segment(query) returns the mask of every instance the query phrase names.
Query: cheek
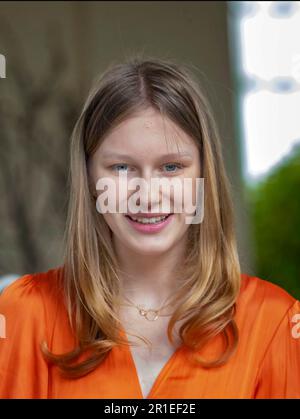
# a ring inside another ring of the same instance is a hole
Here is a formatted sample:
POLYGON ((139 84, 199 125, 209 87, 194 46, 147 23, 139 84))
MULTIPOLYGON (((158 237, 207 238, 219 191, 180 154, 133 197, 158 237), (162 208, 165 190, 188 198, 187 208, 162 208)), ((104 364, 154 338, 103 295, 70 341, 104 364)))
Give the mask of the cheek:
POLYGON ((126 221, 123 213, 105 213, 103 215, 106 222, 111 228, 118 228, 126 221))
POLYGON ((182 179, 181 186, 177 191, 172 192, 171 199, 173 200, 174 204, 175 211, 178 213, 192 213, 195 211, 195 207, 196 203, 197 193, 199 186, 197 178, 190 176, 186 176, 182 179))
POLYGON ((117 218, 117 214, 105 213, 104 215, 103 213, 104 220, 105 222, 113 233, 117 233, 119 230, 119 221, 117 218))
POLYGON ((197 198, 197 194, 202 191, 203 186, 203 182, 200 178, 200 168, 199 164, 195 164, 188 173, 187 176, 189 177, 190 181, 188 188, 188 200, 190 205, 195 206, 197 198))
POLYGON ((87 166, 87 172, 89 180, 89 182, 96 190, 96 185, 99 179, 106 178, 111 178, 111 174, 103 164, 99 162, 97 158, 98 157, 94 156, 88 161, 87 166))

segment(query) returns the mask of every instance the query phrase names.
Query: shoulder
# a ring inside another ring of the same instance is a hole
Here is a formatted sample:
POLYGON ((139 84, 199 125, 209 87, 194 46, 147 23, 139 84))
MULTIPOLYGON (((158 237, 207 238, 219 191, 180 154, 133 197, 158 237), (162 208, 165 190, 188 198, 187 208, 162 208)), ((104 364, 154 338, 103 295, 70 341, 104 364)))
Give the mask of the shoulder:
POLYGON ((6 320, 8 326, 14 327, 15 324, 29 325, 29 323, 40 323, 43 318, 48 324, 55 315, 56 310, 61 292, 61 282, 62 268, 58 267, 45 272, 25 274, 6 287, 0 295, 0 310, 1 318, 6 320))
POLYGON ((289 308, 298 300, 283 288, 269 281, 261 278, 243 273, 242 276, 239 300, 240 304, 247 304, 248 308, 252 305, 257 306, 257 305, 266 310, 275 310, 279 315, 286 313, 289 308))
POLYGON ((266 345, 271 342, 273 336, 283 323, 292 326, 295 317, 295 313, 299 312, 300 304, 297 299, 280 286, 258 277, 246 274, 242 274, 241 287, 237 302, 237 320, 241 329, 249 337, 251 335, 254 339, 259 338, 263 348, 263 341, 266 345))
POLYGON ((240 352, 244 358, 247 358, 248 365, 252 363, 252 369, 255 373, 255 393, 254 398, 299 398, 300 376, 300 302, 282 287, 258 277, 242 274, 241 289, 237 305, 237 319, 240 335, 240 352))
POLYGON ((0 295, 1 302, 9 303, 19 302, 30 299, 33 304, 38 299, 45 298, 49 298, 60 292, 61 290, 62 267, 57 267, 44 272, 33 273, 25 274, 17 279, 5 288, 0 295))
POLYGON ((4 289, 0 296, 0 398, 47 398, 49 374, 48 365, 41 352, 41 344, 45 342, 51 348, 53 333, 59 307, 61 303, 58 297, 58 283, 60 269, 52 269, 46 272, 23 275, 4 289))

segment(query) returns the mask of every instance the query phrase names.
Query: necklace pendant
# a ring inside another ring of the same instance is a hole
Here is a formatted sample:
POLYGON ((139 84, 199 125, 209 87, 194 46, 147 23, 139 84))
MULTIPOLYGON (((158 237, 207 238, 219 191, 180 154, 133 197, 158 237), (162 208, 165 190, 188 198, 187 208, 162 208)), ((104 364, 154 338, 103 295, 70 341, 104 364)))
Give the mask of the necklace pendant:
POLYGON ((155 321, 159 317, 158 314, 158 310, 148 310, 145 314, 146 319, 150 321, 155 321))
POLYGON ((140 308, 139 311, 139 313, 140 315, 145 317, 147 313, 146 310, 140 308))

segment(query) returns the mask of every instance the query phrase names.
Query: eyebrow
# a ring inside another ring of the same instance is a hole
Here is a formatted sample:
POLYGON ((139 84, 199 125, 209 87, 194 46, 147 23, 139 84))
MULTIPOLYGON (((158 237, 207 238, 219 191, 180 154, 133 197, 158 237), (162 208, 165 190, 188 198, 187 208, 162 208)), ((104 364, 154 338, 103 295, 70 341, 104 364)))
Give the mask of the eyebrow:
MULTIPOLYGON (((160 156, 159 155, 159 159, 172 159, 188 157, 192 158, 193 156, 188 152, 181 152, 177 153, 171 153, 160 156)), ((113 153, 109 152, 107 153, 103 153, 102 156, 104 159, 113 158, 126 159, 133 160, 132 156, 130 155, 123 154, 117 153, 113 153)))

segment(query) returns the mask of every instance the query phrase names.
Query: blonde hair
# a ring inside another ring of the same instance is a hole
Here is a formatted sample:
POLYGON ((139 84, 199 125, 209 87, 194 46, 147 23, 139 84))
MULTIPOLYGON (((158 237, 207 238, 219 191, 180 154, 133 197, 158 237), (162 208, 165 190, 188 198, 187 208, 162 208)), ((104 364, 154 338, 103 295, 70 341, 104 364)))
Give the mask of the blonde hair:
POLYGON ((223 365, 235 351, 238 341, 238 332, 234 317, 236 310, 236 300, 239 293, 241 277, 234 230, 234 218, 228 180, 225 172, 217 128, 208 103, 192 71, 186 66, 176 64, 169 60, 134 56, 122 63, 111 65, 96 82, 89 95, 72 133, 70 171, 70 194, 68 216, 65 238, 65 252, 62 283, 70 324, 75 333, 77 345, 71 352, 57 355, 50 352, 44 342, 42 348, 45 358, 59 367, 62 373, 71 378, 83 376, 97 367, 104 359, 113 346, 127 343, 120 336, 120 321, 116 311, 120 288, 117 261, 112 244, 110 229, 101 215, 95 210, 95 202, 88 176, 87 162, 105 136, 122 121, 141 109, 154 108, 174 122, 194 140, 199 150, 201 176, 205 181, 204 213, 209 214, 201 224, 189 225, 189 237, 185 261, 182 268, 183 284, 173 298, 175 308, 168 325, 168 338, 173 342, 172 331, 177 321, 188 317, 179 330, 179 335, 183 343, 191 348, 199 350, 212 338, 220 334, 225 338, 225 349, 218 358, 208 362, 195 354, 195 359, 202 367, 209 368, 223 365), (86 353, 90 354, 78 363, 78 358, 86 353))

